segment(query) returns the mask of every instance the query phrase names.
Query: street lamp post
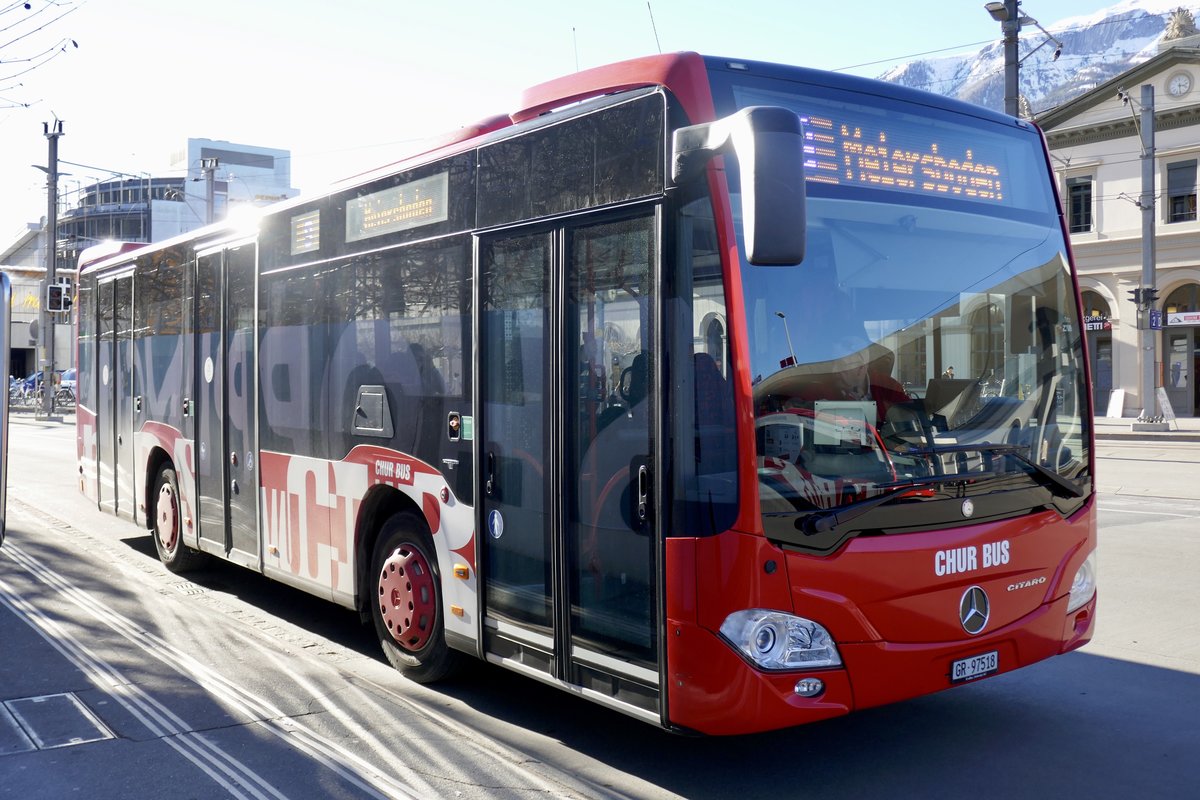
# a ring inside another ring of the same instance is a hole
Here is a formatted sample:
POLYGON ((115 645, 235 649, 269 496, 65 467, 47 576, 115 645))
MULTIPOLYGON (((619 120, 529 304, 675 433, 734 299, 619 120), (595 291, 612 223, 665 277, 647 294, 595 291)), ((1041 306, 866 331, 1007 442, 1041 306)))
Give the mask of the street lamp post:
POLYGON ((1020 109, 1019 72, 1020 64, 1024 59, 1018 57, 1019 34, 1023 25, 1034 25, 1047 38, 1026 54, 1026 58, 1050 42, 1056 45, 1052 60, 1057 60, 1061 54, 1063 44, 1042 27, 1034 18, 1019 13, 1019 0, 998 1, 985 3, 985 8, 994 19, 1001 23, 1004 48, 1004 79, 1005 85, 1004 112, 1012 116, 1018 116, 1020 109))
POLYGON ((1003 0, 1003 2, 986 2, 985 7, 994 19, 1001 22, 1004 50, 1004 80, 1005 86, 1004 109, 1006 114, 1017 117, 1019 109, 1019 77, 1018 40, 1021 23, 1018 10, 1018 0, 1003 0))
POLYGON ((201 167, 206 185, 206 224, 213 224, 215 217, 215 212, 214 208, 215 198, 215 173, 219 166, 219 158, 201 158, 201 167))

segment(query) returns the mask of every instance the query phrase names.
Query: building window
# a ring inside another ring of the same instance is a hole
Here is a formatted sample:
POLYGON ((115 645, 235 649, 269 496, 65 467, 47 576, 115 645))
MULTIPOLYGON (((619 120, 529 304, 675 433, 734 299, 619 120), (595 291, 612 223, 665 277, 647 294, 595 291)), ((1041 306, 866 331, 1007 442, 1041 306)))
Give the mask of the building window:
POLYGON ((1196 180, 1197 164, 1196 160, 1167 164, 1168 223, 1196 220, 1197 200, 1196 180))
POLYGON ((927 341, 923 331, 918 330, 915 336, 906 342, 901 342, 897 349, 898 376, 906 391, 913 390, 925 386, 929 376, 927 372, 927 341))
POLYGON ((1072 234, 1092 231, 1092 209, 1093 197, 1092 176, 1071 177, 1067 179, 1067 187, 1069 230, 1072 234))
POLYGON ((1005 322, 1003 309, 989 298, 987 304, 973 312, 970 318, 972 351, 971 356, 970 375, 976 376, 989 383, 1001 380, 1004 376, 1004 344, 1005 322))

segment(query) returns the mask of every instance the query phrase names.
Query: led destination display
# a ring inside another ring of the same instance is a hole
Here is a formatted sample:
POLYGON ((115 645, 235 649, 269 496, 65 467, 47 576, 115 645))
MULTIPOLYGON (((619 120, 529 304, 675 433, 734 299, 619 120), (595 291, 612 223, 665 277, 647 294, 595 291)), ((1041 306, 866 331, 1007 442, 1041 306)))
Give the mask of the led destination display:
POLYGON ((957 197, 961 199, 1002 203, 1005 199, 1004 177, 999 158, 980 157, 975 146, 942 135, 932 126, 924 126, 926 132, 901 124, 893 128, 883 125, 869 125, 860 120, 848 121, 825 115, 812 114, 801 117, 804 126, 807 180, 838 185, 856 185, 957 197))
POLYGON ((806 180, 812 184, 895 191, 1009 208, 1043 212, 1052 210, 1044 186, 1012 177, 1025 175, 1030 168, 1042 170, 1041 140, 1030 127, 908 103, 881 101, 877 95, 831 90, 823 96, 802 93, 802 87, 783 81, 747 79, 732 86, 734 105, 739 108, 761 105, 786 107, 798 113, 803 126, 806 180))

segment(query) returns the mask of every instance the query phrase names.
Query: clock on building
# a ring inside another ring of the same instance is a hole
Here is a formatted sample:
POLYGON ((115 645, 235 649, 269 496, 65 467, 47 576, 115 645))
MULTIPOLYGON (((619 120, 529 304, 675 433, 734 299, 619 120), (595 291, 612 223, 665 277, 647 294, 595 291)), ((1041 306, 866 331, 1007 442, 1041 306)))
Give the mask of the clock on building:
POLYGON ((1170 95, 1174 97, 1181 97, 1190 91, 1192 84, 1191 75, 1182 71, 1171 76, 1167 83, 1167 90, 1170 95))

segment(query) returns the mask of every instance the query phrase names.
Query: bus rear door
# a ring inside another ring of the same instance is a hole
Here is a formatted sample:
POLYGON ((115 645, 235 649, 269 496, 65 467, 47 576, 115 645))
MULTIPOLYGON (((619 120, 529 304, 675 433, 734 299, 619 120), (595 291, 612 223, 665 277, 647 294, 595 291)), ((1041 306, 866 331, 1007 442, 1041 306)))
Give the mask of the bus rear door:
POLYGON ((99 382, 97 399, 98 493, 101 509, 134 519, 136 505, 134 493, 134 451, 133 430, 132 274, 127 273, 112 279, 104 280, 99 284, 98 299, 99 334, 98 361, 99 382))

